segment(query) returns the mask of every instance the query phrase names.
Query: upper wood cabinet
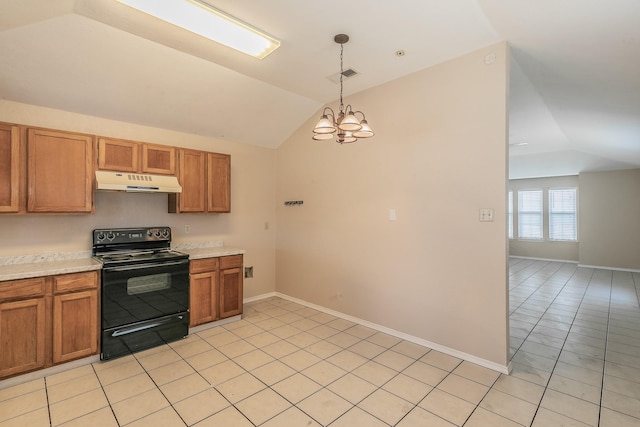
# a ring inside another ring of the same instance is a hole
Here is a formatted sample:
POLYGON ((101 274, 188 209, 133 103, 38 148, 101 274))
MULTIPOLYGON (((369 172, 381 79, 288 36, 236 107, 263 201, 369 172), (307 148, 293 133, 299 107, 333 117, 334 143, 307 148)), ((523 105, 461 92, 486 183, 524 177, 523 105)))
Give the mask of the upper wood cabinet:
POLYGON ((158 174, 175 175, 176 171, 176 150, 174 147, 123 140, 107 138, 98 138, 98 168, 102 170, 108 170, 124 172, 158 174))
POLYGON ((20 191, 20 131, 18 126, 0 124, 0 212, 19 212, 20 208, 20 201, 19 197, 20 191))
POLYGON ((208 202, 207 206, 209 212, 230 212, 230 156, 228 155, 213 153, 208 153, 207 158, 208 198, 208 202))
POLYGON ((28 173, 27 178, 27 211, 32 212, 93 212, 93 136, 40 129, 28 129, 27 144, 28 173))
POLYGON ((182 193, 169 195, 169 212, 173 213, 188 212, 230 212, 230 155, 214 153, 186 149, 179 149, 179 165, 178 178, 182 188, 182 193))
POLYGON ((144 143, 142 146, 142 165, 141 170, 143 173, 176 175, 176 150, 174 147, 144 143))
POLYGON ((118 140, 103 138, 98 138, 98 168, 102 170, 108 170, 126 172, 138 172, 140 163, 139 154, 139 144, 131 141, 118 140))

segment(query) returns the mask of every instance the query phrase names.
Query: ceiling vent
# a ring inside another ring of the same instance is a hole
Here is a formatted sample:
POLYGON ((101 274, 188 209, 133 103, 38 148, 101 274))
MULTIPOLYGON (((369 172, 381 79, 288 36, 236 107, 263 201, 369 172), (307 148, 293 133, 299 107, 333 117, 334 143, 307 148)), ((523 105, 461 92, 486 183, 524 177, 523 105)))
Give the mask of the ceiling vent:
POLYGON ((339 83, 340 81, 340 76, 342 73, 343 79, 343 81, 347 79, 352 78, 358 75, 360 73, 359 72, 352 68, 350 68, 345 70, 341 73, 339 72, 333 75, 326 77, 330 80, 335 83, 339 83))

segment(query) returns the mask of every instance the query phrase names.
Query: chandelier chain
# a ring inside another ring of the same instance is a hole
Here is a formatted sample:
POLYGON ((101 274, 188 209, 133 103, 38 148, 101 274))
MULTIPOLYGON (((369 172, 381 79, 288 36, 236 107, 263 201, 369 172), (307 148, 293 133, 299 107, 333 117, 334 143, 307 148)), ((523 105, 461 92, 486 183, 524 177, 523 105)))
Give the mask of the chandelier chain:
POLYGON ((343 69, 343 57, 344 43, 341 43, 340 46, 340 104, 339 108, 341 113, 344 109, 343 104, 343 76, 344 78, 343 69))

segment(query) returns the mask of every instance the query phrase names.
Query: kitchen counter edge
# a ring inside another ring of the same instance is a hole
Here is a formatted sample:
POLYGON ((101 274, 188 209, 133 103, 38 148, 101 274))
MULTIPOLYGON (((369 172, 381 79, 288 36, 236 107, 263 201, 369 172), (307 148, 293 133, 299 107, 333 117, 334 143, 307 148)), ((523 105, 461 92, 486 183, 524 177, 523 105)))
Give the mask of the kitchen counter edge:
POLYGON ((190 260, 210 258, 244 254, 246 251, 242 249, 221 247, 208 247, 206 248, 182 249, 178 249, 178 251, 189 255, 190 260))
POLYGON ((54 261, 0 265, 0 282, 13 280, 17 280, 44 276, 48 276, 99 270, 101 269, 102 265, 100 262, 92 258, 84 258, 70 260, 54 261))

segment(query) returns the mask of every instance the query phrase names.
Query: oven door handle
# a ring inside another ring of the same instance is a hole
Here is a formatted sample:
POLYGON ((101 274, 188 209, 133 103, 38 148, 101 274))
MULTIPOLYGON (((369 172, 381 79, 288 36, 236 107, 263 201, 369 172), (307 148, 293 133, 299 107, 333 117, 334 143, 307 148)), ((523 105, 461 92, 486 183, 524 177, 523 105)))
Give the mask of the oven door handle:
POLYGON ((184 260, 158 263, 153 263, 139 264, 126 266, 108 267, 104 267, 103 271, 115 272, 136 270, 143 269, 163 267, 181 265, 189 263, 188 258, 184 260))
MULTIPOLYGON (((168 319, 165 319, 150 323, 115 330, 111 335, 112 337, 116 337, 133 333, 148 329, 157 327, 167 323, 173 322, 175 320, 172 318, 168 319)), ((177 315, 178 319, 181 320, 183 319, 183 315, 177 315)))

